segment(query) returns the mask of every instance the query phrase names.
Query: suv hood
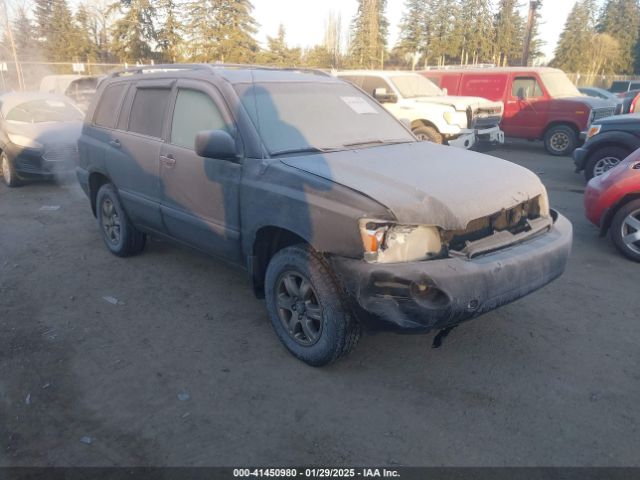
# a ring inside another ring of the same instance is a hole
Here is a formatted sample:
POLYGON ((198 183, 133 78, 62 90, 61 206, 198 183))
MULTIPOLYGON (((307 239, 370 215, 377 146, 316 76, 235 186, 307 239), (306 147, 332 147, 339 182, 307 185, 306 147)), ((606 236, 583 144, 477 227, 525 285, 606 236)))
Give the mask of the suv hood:
POLYGON ((407 99, 409 101, 414 101, 418 103, 426 103, 448 105, 459 111, 466 111, 469 106, 473 109, 499 107, 500 109, 504 108, 502 102, 495 102, 483 98, 477 97, 440 96, 435 96, 431 97, 422 97, 407 99))
POLYGON ((465 230, 469 222, 513 207, 542 194, 546 206, 546 191, 539 179, 533 172, 510 162, 478 153, 425 142, 415 142, 300 157, 292 157, 281 159, 284 164, 324 178, 357 191, 375 200, 390 209, 400 223, 412 225, 418 224, 438 226, 446 230, 465 230))

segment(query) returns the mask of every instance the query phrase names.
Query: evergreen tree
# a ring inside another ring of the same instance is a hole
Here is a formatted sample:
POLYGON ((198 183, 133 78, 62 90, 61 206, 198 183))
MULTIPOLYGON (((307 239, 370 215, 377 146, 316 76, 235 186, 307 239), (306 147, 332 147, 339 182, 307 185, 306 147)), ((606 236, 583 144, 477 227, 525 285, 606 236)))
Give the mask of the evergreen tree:
POLYGON ((429 38, 429 29, 430 23, 427 17, 428 3, 424 0, 406 0, 405 5, 405 11, 401 19, 399 27, 400 33, 398 44, 396 46, 396 51, 410 60, 413 67, 424 56, 428 46, 429 38))
POLYGON ((460 0, 460 4, 457 9, 452 37, 453 42, 452 46, 454 59, 459 59, 461 64, 488 62, 492 60, 494 34, 492 22, 491 0, 460 0))
POLYGON ((637 60, 636 62, 640 24, 640 8, 637 0, 607 0, 598 23, 598 29, 599 33, 606 33, 618 42, 620 55, 620 64, 618 73, 625 74, 632 74, 637 68, 637 60))
POLYGON ((34 0, 34 6, 35 26, 37 35, 40 40, 46 40, 50 31, 53 10, 53 6, 56 0, 34 0))
POLYGON ((92 33, 96 28, 95 21, 90 14, 85 4, 80 4, 75 15, 75 21, 77 26, 76 30, 76 38, 73 46, 75 51, 75 55, 81 62, 90 61, 95 62, 100 58, 99 49, 94 36, 92 33))
POLYGON ((195 61, 210 62, 219 61, 229 63, 249 63, 254 61, 258 47, 256 40, 253 36, 257 30, 257 25, 252 16, 253 6, 249 0, 194 0, 188 4, 188 28, 191 36, 188 48, 191 59, 195 61))
POLYGON ((518 0, 500 0, 498 6, 498 11, 494 20, 494 63, 501 65, 519 65, 522 57, 524 42, 524 35, 525 25, 523 19, 518 11, 518 0))
POLYGON ((177 63, 182 59, 184 26, 180 18, 179 9, 183 4, 177 0, 158 0, 158 9, 163 19, 162 25, 157 34, 157 42, 164 61, 171 63, 177 63))
POLYGON ((25 8, 20 8, 14 21, 12 27, 15 46, 20 59, 24 61, 31 61, 39 59, 39 46, 37 40, 36 28, 29 17, 28 13, 25 8))
POLYGON ((389 25, 385 15, 386 3, 387 0, 358 0, 359 4, 357 13, 352 22, 351 30, 352 28, 350 51, 351 61, 354 66, 366 68, 381 68, 384 64, 384 58, 387 42, 388 27, 389 25))
POLYGON ((121 0, 112 5, 112 10, 121 14, 120 18, 114 23, 112 32, 113 36, 113 51, 122 61, 127 62, 147 61, 153 57, 152 43, 157 42, 157 36, 154 21, 156 14, 156 9, 152 0, 121 0))
POLYGON ((567 19, 555 51, 555 55, 551 64, 555 67, 570 72, 578 73, 587 71, 591 62, 588 51, 595 33, 595 26, 593 22, 593 0, 579 0, 574 5, 567 19))
POLYGON ((47 28, 46 42, 44 48, 46 53, 47 59, 53 62, 67 62, 76 56, 75 46, 78 40, 79 32, 74 22, 73 16, 66 0, 55 0, 51 6, 50 19, 47 28))
POLYGON ((268 49, 259 56, 259 62, 274 66, 285 67, 293 67, 300 64, 301 57, 301 53, 300 49, 292 49, 287 46, 285 37, 286 33, 283 25, 281 24, 278 30, 278 35, 275 37, 267 37, 268 49))
POLYGON ((460 42, 460 36, 454 37, 454 28, 456 16, 460 7, 459 3, 449 0, 430 0, 427 13, 429 20, 428 31, 429 29, 428 48, 425 64, 432 64, 443 65, 449 63, 449 58, 458 54, 460 42))

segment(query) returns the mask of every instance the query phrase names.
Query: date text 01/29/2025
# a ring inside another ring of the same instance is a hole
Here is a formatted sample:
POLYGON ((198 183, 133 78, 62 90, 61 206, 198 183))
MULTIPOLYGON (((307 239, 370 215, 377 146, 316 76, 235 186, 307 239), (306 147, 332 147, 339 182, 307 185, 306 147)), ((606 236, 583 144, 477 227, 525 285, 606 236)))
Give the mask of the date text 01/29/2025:
POLYGON ((233 474, 234 478, 304 478, 316 479, 325 478, 335 478, 339 479, 354 478, 400 478, 400 474, 397 470, 393 470, 382 468, 364 468, 360 469, 346 468, 308 468, 304 469, 288 468, 247 468, 245 469, 234 469, 233 474))

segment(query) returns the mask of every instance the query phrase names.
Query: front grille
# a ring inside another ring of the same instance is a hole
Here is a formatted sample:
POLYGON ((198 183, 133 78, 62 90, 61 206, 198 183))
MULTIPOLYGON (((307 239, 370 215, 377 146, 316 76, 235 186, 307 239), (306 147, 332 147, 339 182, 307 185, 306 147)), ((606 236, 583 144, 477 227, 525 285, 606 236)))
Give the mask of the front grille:
POLYGON ((489 128, 498 126, 502 118, 503 110, 501 106, 494 107, 484 107, 473 109, 470 113, 471 120, 470 124, 471 128, 481 129, 484 128, 489 128))
POLYGON ((51 145, 47 146, 43 157, 47 162, 62 163, 69 163, 78 164, 78 150, 76 144, 59 144, 57 145, 51 145))
POLYGON ((507 231, 513 234, 521 233, 527 229, 528 221, 540 218, 540 197, 538 196, 507 210, 503 210, 492 215, 471 221, 465 230, 461 231, 449 231, 443 232, 443 239, 448 245, 448 249, 454 251, 460 251, 464 250, 468 243, 477 241, 490 236, 496 232, 507 231))
POLYGON ((595 108, 593 109, 592 114, 592 121, 598 120, 604 118, 615 115, 616 107, 614 106, 615 107, 595 108))

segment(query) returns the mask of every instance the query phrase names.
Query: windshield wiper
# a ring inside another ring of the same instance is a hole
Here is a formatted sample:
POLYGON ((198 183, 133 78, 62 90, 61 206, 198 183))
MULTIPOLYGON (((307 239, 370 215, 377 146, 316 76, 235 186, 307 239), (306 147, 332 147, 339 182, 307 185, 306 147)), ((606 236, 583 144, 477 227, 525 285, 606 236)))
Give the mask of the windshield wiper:
POLYGON ((400 139, 392 140, 382 140, 376 139, 374 140, 370 140, 364 141, 345 144, 343 146, 347 148, 360 147, 374 146, 379 145, 389 145, 405 143, 409 143, 411 140, 404 140, 400 139))
POLYGON ((270 152, 270 156, 279 156, 291 154, 306 153, 324 153, 328 150, 315 147, 304 147, 302 148, 296 148, 279 150, 274 152, 270 152))

